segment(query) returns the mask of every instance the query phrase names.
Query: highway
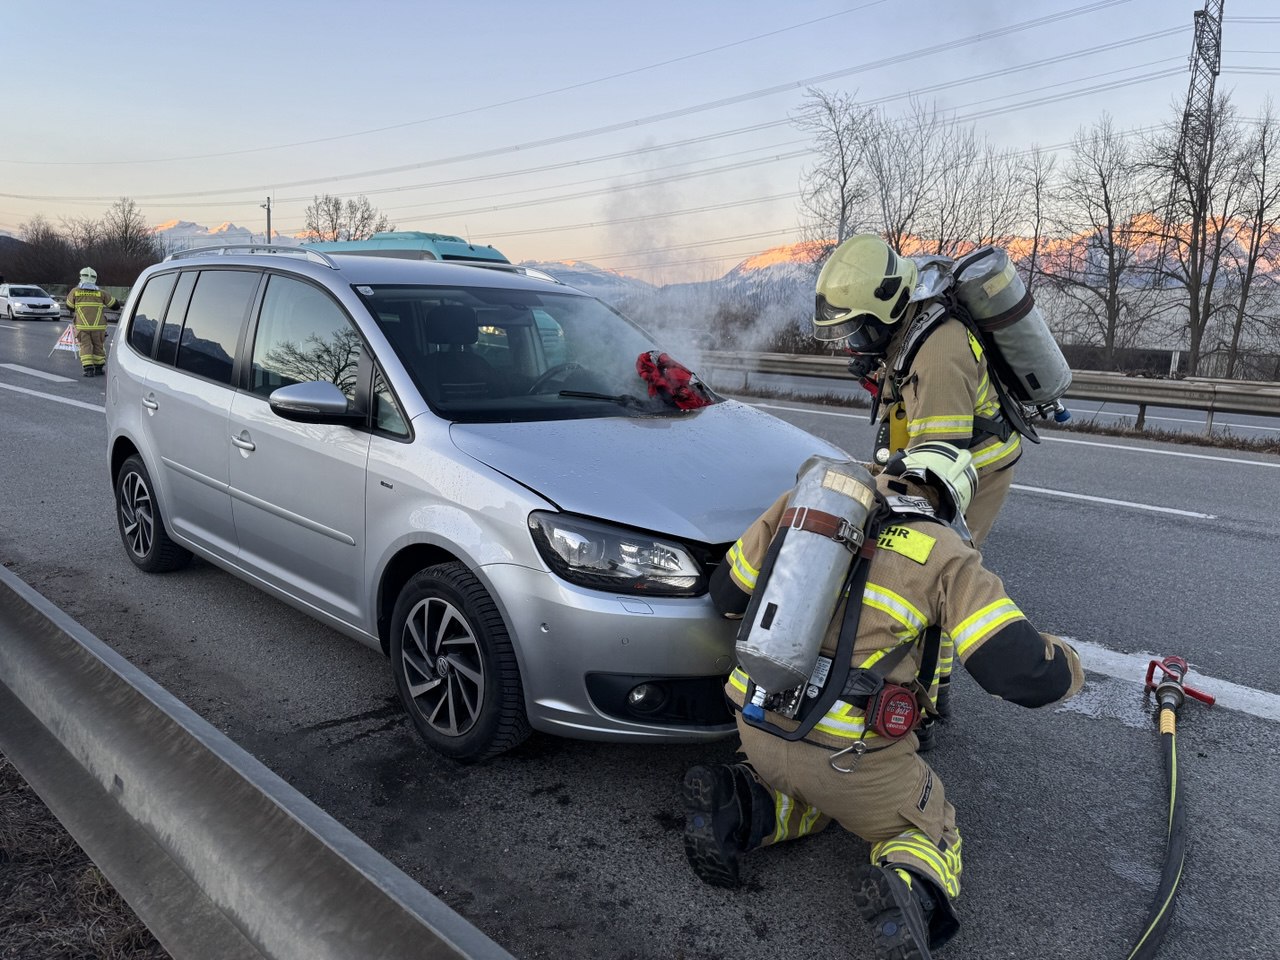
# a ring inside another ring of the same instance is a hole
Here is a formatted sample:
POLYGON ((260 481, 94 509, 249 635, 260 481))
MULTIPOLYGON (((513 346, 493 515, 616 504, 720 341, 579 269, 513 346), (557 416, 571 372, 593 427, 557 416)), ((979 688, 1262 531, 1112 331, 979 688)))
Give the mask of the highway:
MULTIPOLYGON (((853 379, 831 380, 827 379, 752 372, 748 377, 752 387, 803 397, 830 396, 850 398, 855 403, 866 404, 867 393, 853 379)), ((1075 424, 1095 423, 1107 427, 1132 427, 1137 419, 1138 407, 1132 404, 1073 399, 1063 401, 1071 412, 1075 424)), ((1280 422, 1275 418, 1255 415, 1216 413, 1212 430, 1217 437, 1229 436, 1244 439, 1280 440, 1280 422)), ((1145 418, 1148 430, 1203 436, 1205 430, 1205 415, 1201 411, 1149 406, 1145 418)), ((730 393, 743 382, 741 372, 718 371, 713 385, 730 393)))
MULTIPOLYGON (((384 658, 201 561, 176 574, 149 577, 130 565, 119 543, 105 461, 104 400, 109 378, 81 379, 73 353, 47 354, 58 334, 53 324, 0 324, 0 560, 519 958, 645 960, 852 960, 869 955, 869 939, 845 896, 849 877, 867 846, 839 829, 748 857, 744 890, 703 888, 688 870, 681 847, 680 777, 689 763, 733 758, 733 743, 656 747, 576 742, 542 736, 482 767, 462 767, 426 752, 401 713, 384 658)), ((993 699, 959 675, 955 716, 931 759, 957 809, 966 852, 959 938, 942 953, 948 960, 1122 958, 1138 932, 1159 872, 1166 799, 1157 735, 1139 683, 1149 657, 1178 652, 1193 663, 1189 683, 1220 695, 1219 707, 1185 706, 1178 731, 1191 846, 1177 914, 1160 957, 1173 960, 1274 957, 1274 890, 1280 887, 1274 808, 1280 779, 1280 679, 1274 632, 1280 617, 1280 457, 1185 445, 1052 432, 1026 453, 984 556, 1037 627, 1077 640, 1090 673, 1085 692, 1070 703, 1031 712, 993 699)), ((744 398, 859 455, 871 448, 866 411, 744 398)))

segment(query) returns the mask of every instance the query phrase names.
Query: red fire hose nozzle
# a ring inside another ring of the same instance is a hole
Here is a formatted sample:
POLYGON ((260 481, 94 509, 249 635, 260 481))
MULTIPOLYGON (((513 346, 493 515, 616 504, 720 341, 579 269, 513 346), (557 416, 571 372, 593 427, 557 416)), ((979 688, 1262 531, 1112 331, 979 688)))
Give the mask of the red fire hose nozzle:
POLYGON ((1189 667, 1185 659, 1178 656, 1168 656, 1161 660, 1151 660, 1147 669, 1144 689, 1148 691, 1156 691, 1158 696, 1166 690, 1177 697, 1177 703, 1181 703, 1181 695, 1189 696, 1210 706, 1215 703, 1216 697, 1185 684, 1184 679, 1189 667), (1158 668, 1162 674, 1162 679, 1157 682, 1154 675, 1158 668))

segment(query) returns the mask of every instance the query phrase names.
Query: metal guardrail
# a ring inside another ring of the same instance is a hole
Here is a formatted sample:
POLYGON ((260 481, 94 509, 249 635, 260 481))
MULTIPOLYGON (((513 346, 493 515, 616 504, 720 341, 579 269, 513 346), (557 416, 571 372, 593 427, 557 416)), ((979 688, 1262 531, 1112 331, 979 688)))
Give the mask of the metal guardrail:
MULTIPOLYGON (((1146 406, 1161 406, 1206 412, 1206 434, 1211 433, 1216 412, 1280 416, 1280 383, 1219 380, 1203 378, 1176 380, 1130 377, 1121 374, 1090 371, 1072 371, 1072 386, 1065 395, 1069 398, 1133 404, 1139 408, 1137 426, 1143 427, 1146 406)), ((703 353, 701 367, 707 370, 724 369, 748 374, 752 372, 849 381, 847 361, 842 357, 716 351, 703 353)))
POLYGON ((0 748, 176 960, 486 960, 513 960, 512 956, 13 574, 0 566, 0 748))

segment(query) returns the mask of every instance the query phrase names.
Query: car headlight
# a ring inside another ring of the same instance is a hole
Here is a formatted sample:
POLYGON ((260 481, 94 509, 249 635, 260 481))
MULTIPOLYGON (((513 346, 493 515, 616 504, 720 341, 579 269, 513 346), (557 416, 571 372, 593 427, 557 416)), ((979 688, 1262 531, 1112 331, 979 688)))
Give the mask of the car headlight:
POLYGON ((531 535, 540 554, 555 573, 569 582, 597 590, 645 595, 686 597, 701 594, 706 588, 706 580, 701 568, 686 547, 674 541, 566 514, 535 512, 528 517, 531 535))

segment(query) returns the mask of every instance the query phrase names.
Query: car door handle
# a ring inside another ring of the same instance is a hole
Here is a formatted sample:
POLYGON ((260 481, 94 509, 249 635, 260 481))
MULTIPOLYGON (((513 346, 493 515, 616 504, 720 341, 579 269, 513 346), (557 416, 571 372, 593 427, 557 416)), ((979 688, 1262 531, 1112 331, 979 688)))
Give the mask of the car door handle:
POLYGON ((232 436, 231 440, 234 445, 242 450, 249 451, 254 451, 257 447, 251 440, 247 432, 243 431, 239 436, 232 436))
POLYGON ((159 405, 152 395, 142 398, 142 404, 151 411, 158 410, 159 405))

